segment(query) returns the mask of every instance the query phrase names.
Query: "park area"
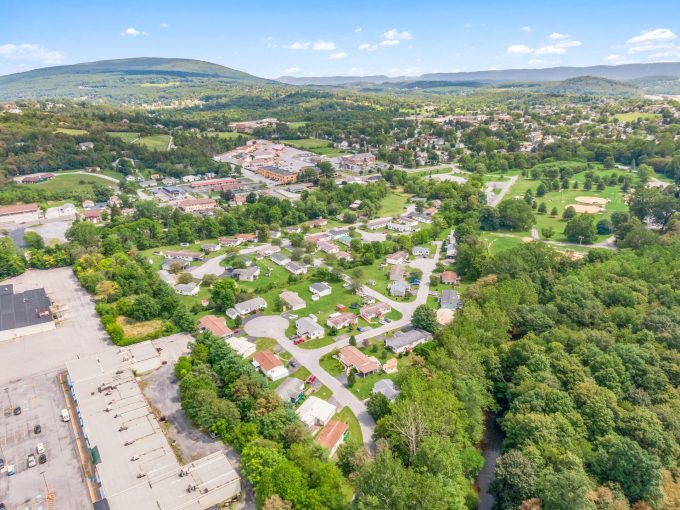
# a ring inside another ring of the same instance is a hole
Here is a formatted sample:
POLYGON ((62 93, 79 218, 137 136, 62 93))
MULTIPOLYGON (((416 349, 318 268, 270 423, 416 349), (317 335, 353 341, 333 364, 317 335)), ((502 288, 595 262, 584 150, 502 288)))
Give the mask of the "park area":
POLYGON ((19 184, 22 186, 53 192, 68 192, 66 191, 92 193, 94 185, 100 185, 115 188, 117 183, 96 174, 69 172, 53 172, 55 178, 43 182, 32 184, 19 184))
POLYGON ((330 156, 336 156, 345 154, 345 152, 332 146, 332 143, 328 141, 315 138, 304 138, 302 139, 294 139, 282 140, 283 143, 302 150, 306 150, 319 155, 330 156))
POLYGON ((160 134, 139 137, 141 133, 133 132, 107 132, 108 135, 119 139, 126 143, 134 143, 143 145, 150 150, 163 152, 169 150, 172 139, 172 135, 160 134))

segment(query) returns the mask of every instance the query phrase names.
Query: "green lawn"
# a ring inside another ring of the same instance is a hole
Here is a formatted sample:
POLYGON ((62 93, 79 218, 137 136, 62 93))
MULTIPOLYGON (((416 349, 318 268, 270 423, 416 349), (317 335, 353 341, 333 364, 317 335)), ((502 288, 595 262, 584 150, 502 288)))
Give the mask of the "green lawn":
POLYGON ((318 339, 309 340, 299 345, 300 348, 309 350, 316 349, 329 345, 333 344, 336 340, 332 337, 329 336, 318 339))
POLYGON ((314 392, 314 396, 315 396, 323 400, 328 400, 333 394, 331 390, 323 384, 319 389, 314 392))
POLYGON ((21 184, 18 186, 29 186, 36 189, 42 189, 54 192, 75 191, 83 191, 91 194, 94 184, 102 185, 113 188, 117 185, 111 181, 99 177, 95 174, 56 173, 56 178, 41 183, 31 184, 21 184))
POLYGON ((308 123, 303 121, 299 121, 297 122, 288 122, 287 124, 290 129, 297 129, 306 125, 308 123))
POLYGON ((637 112, 630 112, 628 113, 623 113, 615 115, 615 119, 619 122, 633 122, 639 119, 648 120, 657 120, 661 118, 660 114, 649 113, 637 112))
POLYGON ((156 151, 164 152, 169 150, 169 145, 171 141, 172 137, 169 135, 160 134, 158 135, 153 135, 139 138, 136 143, 142 144, 151 150, 156 151))
POLYGON ((74 136, 79 135, 83 135, 88 133, 88 131, 82 129, 68 128, 58 128, 53 132, 57 133, 61 133, 74 136))
POLYGON ((523 244, 523 239, 519 236, 514 236, 500 235, 490 232, 483 232, 481 238, 486 245, 489 252, 492 255, 499 253, 523 244))
POLYGON ((290 376, 298 379, 304 381, 311 375, 311 373, 306 367, 302 366, 300 366, 296 371, 291 374, 290 375, 290 376))
POLYGON ((319 360, 320 366, 327 372, 331 375, 335 377, 339 376, 343 371, 343 367, 339 361, 333 357, 338 351, 334 351, 323 356, 319 360))
POLYGON ((410 196, 406 194, 400 194, 392 192, 381 202, 381 206, 378 213, 379 217, 397 216, 405 212, 405 208, 408 203, 410 196))
POLYGON ((411 173, 410 175, 423 176, 433 175, 440 174, 447 174, 452 171, 452 167, 445 167, 443 168, 434 168, 436 169, 421 168, 419 171, 411 173))
POLYGON ((276 340, 272 338, 263 337, 256 340, 256 351, 268 350, 272 350, 277 344, 276 340))
POLYGON ((363 438, 360 425, 358 420, 349 407, 345 407, 337 413, 335 418, 349 425, 348 426, 349 437, 346 441, 356 444, 363 444, 363 438))
POLYGON ((107 132, 108 135, 117 138, 121 139, 124 143, 132 143, 136 141, 139 137, 139 133, 135 132, 107 132))
POLYGON ((335 148, 330 141, 313 138, 306 138, 302 139, 296 139, 282 140, 282 143, 284 143, 299 149, 309 151, 319 155, 334 156, 345 154, 345 152, 335 148))
POLYGON ((211 132, 206 134, 210 136, 215 136, 219 138, 232 140, 241 137, 246 140, 253 138, 249 135, 244 133, 234 132, 211 132))

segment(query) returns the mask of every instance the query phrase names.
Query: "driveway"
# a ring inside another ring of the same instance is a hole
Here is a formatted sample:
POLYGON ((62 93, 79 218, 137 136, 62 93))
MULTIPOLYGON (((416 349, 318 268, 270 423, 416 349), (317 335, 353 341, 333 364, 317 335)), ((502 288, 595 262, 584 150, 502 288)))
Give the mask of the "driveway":
POLYGON ((509 191, 513 185, 517 182, 519 176, 513 176, 507 181, 498 182, 492 181, 486 183, 486 190, 487 204, 495 208, 499 204, 509 191), (498 194, 494 193, 494 189, 501 189, 498 194))
POLYGON ((201 279, 208 274, 213 274, 217 276, 221 275, 224 271, 226 269, 219 264, 227 257, 227 253, 213 258, 209 259, 201 265, 188 268, 188 272, 190 272, 194 278, 201 279))
POLYGON ((361 427, 364 444, 370 448, 374 447, 372 437, 375 426, 375 422, 367 412, 366 405, 355 396, 337 379, 324 370, 319 364, 319 360, 322 355, 344 345, 347 345, 347 341, 335 343, 323 349, 307 350, 294 345, 286 336, 285 332, 288 326, 288 320, 278 316, 258 316, 245 323, 244 328, 248 335, 256 337, 269 337, 275 339, 280 346, 292 354, 295 359, 309 370, 326 386, 332 391, 334 399, 343 407, 349 407, 357 418, 361 427))

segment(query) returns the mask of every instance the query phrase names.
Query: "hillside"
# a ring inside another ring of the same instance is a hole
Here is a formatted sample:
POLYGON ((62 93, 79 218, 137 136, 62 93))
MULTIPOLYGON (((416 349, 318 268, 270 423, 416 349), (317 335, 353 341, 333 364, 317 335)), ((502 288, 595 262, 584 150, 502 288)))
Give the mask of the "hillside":
POLYGON ((600 77, 586 76, 573 78, 554 83, 547 83, 542 86, 541 90, 555 94, 574 94, 583 95, 616 96, 629 97, 642 95, 642 89, 632 84, 600 77))
POLYGON ((544 82, 561 81, 586 76, 622 81, 640 79, 653 76, 680 77, 680 63, 651 63, 649 64, 627 64, 614 66, 568 67, 558 67, 538 69, 514 69, 445 73, 434 73, 426 74, 416 77, 396 77, 390 78, 380 75, 376 76, 294 77, 285 76, 278 78, 280 82, 298 85, 333 85, 337 86, 350 84, 414 82, 422 81, 429 82, 475 82, 498 83, 521 82, 544 82))
POLYGON ((208 62, 188 59, 153 58, 132 58, 50 67, 0 77, 0 100, 47 98, 83 98, 93 100, 108 100, 120 102, 143 102, 164 101, 191 98, 237 84, 267 83, 268 81, 243 72, 208 62))

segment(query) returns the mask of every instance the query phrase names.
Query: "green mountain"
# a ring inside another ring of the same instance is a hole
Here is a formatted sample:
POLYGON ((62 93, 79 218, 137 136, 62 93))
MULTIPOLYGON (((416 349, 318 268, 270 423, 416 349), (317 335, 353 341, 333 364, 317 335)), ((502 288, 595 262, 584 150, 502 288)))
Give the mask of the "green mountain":
POLYGON ((254 84, 275 83, 243 72, 215 64, 198 60, 167 58, 132 58, 50 67, 0 77, 0 100, 52 98, 81 98, 93 100, 136 103, 190 99, 196 99, 208 94, 232 87, 236 84, 254 84))
POLYGON ((541 84, 540 89, 546 92, 557 94, 569 94, 586 95, 609 96, 621 96, 625 97, 640 96, 644 93, 642 89, 633 84, 600 77, 588 76, 583 76, 565 80, 558 82, 550 82, 541 84))

